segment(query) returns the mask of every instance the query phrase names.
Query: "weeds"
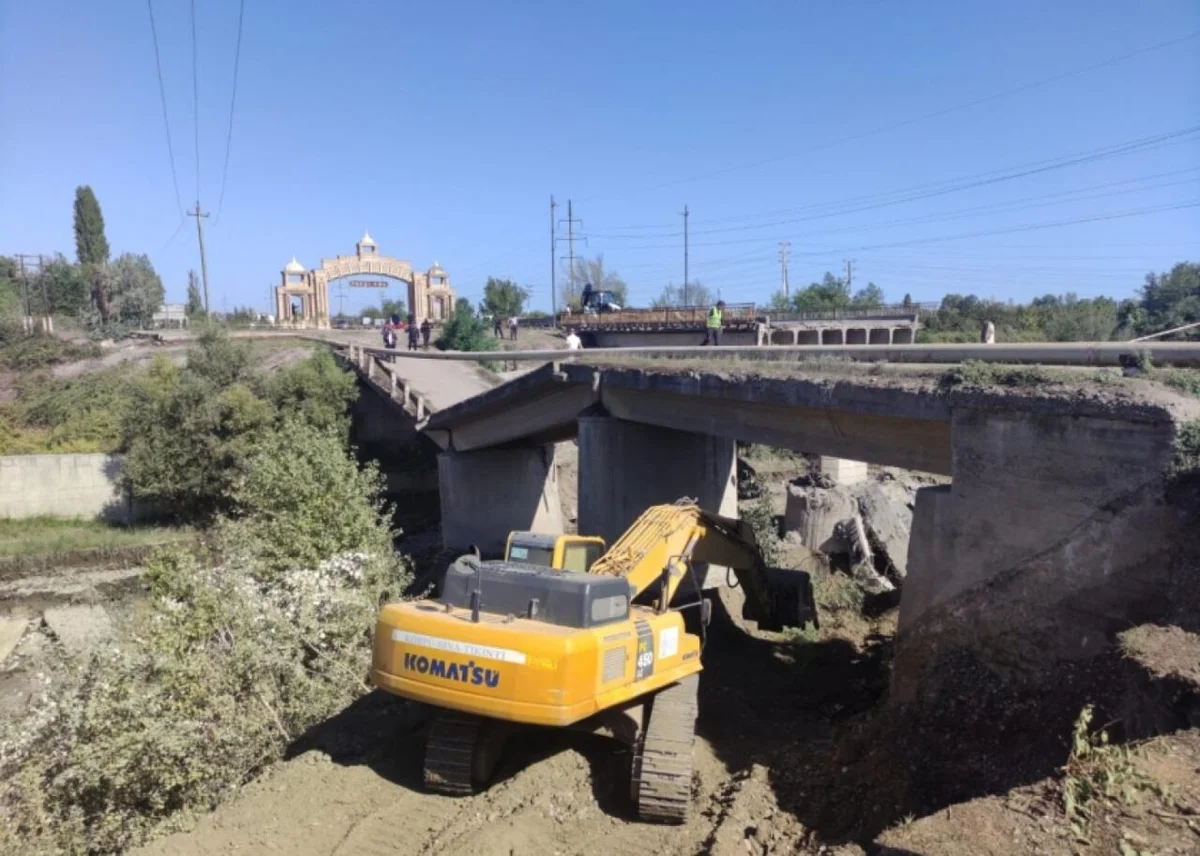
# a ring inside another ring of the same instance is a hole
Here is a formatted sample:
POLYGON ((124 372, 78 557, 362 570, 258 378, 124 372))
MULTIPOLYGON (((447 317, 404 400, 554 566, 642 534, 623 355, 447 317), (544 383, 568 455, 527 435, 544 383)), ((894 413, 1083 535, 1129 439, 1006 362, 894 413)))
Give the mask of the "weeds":
POLYGON ((749 523, 756 537, 764 562, 769 566, 778 564, 780 556, 779 539, 778 531, 769 493, 757 478, 753 481, 758 488, 758 498, 746 506, 742 513, 743 519, 749 523))
POLYGON ((990 363, 978 361, 968 361, 948 369, 939 379, 939 387, 945 390, 961 387, 978 387, 999 386, 1011 388, 1031 388, 1059 382, 1059 378, 1041 366, 1026 366, 990 363))
POLYGON ((1073 729, 1070 755, 1063 769, 1062 795, 1064 812, 1078 841, 1086 841, 1089 824, 1101 803, 1114 801, 1122 805, 1132 805, 1140 791, 1156 791, 1159 787, 1133 764, 1129 748, 1110 743, 1107 730, 1091 731, 1094 708, 1089 704, 1081 710, 1073 729))

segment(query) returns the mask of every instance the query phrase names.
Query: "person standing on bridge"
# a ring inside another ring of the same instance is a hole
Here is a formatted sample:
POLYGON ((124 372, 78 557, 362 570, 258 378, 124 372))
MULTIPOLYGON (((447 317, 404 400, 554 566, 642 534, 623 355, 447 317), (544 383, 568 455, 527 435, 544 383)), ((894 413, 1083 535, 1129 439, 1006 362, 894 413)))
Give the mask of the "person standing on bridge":
POLYGON ((502 327, 503 319, 498 313, 493 316, 493 331, 495 338, 503 338, 502 327))
POLYGON ((706 323, 706 337, 702 345, 719 346, 722 327, 722 318, 725 305, 723 301, 719 300, 716 304, 711 307, 707 314, 706 323))
POLYGON ((419 341, 420 333, 414 314, 408 315, 407 324, 408 350, 415 351, 419 349, 419 341))
POLYGON ((509 318, 509 325, 510 339, 514 341, 517 339, 518 327, 518 319, 515 315, 509 318))
POLYGON ((428 350, 432 327, 428 318, 426 318, 420 326, 421 338, 422 336, 423 349, 428 350))

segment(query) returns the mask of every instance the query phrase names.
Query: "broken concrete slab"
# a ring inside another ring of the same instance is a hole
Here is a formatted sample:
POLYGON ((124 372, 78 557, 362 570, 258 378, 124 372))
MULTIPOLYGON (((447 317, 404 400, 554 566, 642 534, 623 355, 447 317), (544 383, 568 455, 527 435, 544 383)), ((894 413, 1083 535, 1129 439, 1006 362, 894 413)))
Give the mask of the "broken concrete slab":
POLYGON ((20 642, 28 626, 29 622, 27 618, 19 616, 15 617, 0 617, 0 665, 4 662, 20 642))
POLYGON ((848 544, 838 533, 838 524, 854 516, 857 512, 857 502, 853 493, 841 486, 826 488, 795 482, 788 484, 783 527, 783 533, 796 532, 805 546, 827 554, 848 552, 848 544))
POLYGON ((913 513, 907 502, 907 490, 893 482, 883 483, 873 482, 862 486, 858 491, 858 506, 871 543, 877 554, 882 554, 886 559, 890 570, 899 580, 907 576, 907 561, 913 513))
POLYGON ((85 653, 97 645, 114 637, 115 631, 110 616, 102 607, 94 605, 57 607, 48 609, 43 613, 43 621, 67 652, 72 654, 85 653))
POLYGON ((819 460, 818 470, 838 484, 850 486, 864 482, 868 477, 867 463, 863 461, 822 455, 819 460))

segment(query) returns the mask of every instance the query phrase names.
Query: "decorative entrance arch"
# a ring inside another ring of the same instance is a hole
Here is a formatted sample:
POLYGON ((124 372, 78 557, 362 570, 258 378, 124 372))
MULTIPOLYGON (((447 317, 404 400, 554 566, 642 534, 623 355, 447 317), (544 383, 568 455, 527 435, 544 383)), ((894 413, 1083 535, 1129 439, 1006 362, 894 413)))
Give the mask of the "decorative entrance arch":
POLYGON ((379 255, 377 245, 368 232, 356 245, 356 255, 322 260, 319 267, 307 271, 294 257, 281 272, 281 284, 275 288, 277 323, 303 328, 328 329, 330 316, 328 287, 331 280, 358 274, 385 276, 406 282, 408 286, 408 308, 418 324, 429 318, 432 324, 441 322, 453 311, 455 296, 446 272, 437 262, 426 272, 414 271, 409 261, 379 255), (293 304, 294 298, 299 300, 298 311, 293 304))

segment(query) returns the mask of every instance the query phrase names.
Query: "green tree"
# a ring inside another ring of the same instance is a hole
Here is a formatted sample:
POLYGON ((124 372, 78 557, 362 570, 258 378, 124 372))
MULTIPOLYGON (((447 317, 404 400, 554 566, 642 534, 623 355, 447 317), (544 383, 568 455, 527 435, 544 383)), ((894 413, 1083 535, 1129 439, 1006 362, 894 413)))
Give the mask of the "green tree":
POLYGON ((186 313, 189 318, 199 317, 205 314, 205 308, 202 293, 198 276, 194 270, 189 270, 187 277, 187 292, 186 313))
POLYGON ((161 279, 155 271, 148 256, 124 253, 108 266, 104 274, 109 310, 109 317, 130 324, 145 325, 149 323, 153 314, 161 308, 165 294, 161 279))
POLYGON ((661 293, 650 305, 655 308, 661 308, 687 306, 707 306, 712 304, 715 300, 713 293, 708 287, 699 282, 691 282, 688 287, 685 299, 683 286, 677 286, 673 283, 666 284, 661 293))
POLYGON ((813 283, 795 293, 792 298, 792 309, 802 312, 835 310, 847 308, 851 303, 851 294, 848 284, 843 280, 826 271, 821 283, 813 283))
POLYGON ((495 350, 495 342, 487 335, 487 331, 481 319, 475 314, 468 299, 459 297, 451 316, 443 325, 441 334, 436 343, 436 347, 442 350, 471 351, 473 352, 495 350))
POLYGON ((509 279, 501 279, 489 277, 485 285, 483 299, 480 304, 480 312, 504 318, 508 318, 522 315, 525 301, 529 298, 530 291, 509 279))
POLYGON ((43 293, 49 304, 46 309, 49 313, 76 316, 80 315, 88 308, 90 287, 83 266, 72 264, 64 255, 59 254, 44 264, 40 276, 40 282, 32 288, 40 303, 43 293))
MULTIPOLYGON (((1158 332, 1200 321, 1200 264, 1180 261, 1167 273, 1147 275, 1141 291, 1141 302, 1145 317, 1139 332, 1145 334, 1158 332)), ((1200 338, 1200 327, 1174 335, 1174 338, 1200 338)))
POLYGON ((569 266, 560 277, 563 287, 560 299, 563 305, 572 308, 578 308, 580 304, 581 294, 585 284, 590 282, 595 290, 613 292, 617 304, 626 305, 628 288, 625 282, 616 271, 606 267, 602 253, 593 259, 577 256, 574 261, 575 267, 573 279, 569 266))
POLYGON ((74 225, 77 259, 89 284, 92 302, 99 315, 100 323, 107 326, 111 314, 109 302, 108 284, 103 271, 109 257, 109 246, 105 235, 104 222, 98 201, 90 186, 79 186, 76 190, 74 206, 74 225))
POLYGON ((77 259, 80 265, 92 265, 101 266, 107 263, 110 252, 105 233, 104 221, 99 204, 90 186, 76 187, 74 207, 74 225, 77 259))
POLYGON ((394 299, 385 299, 381 300, 381 305, 382 317, 389 318, 393 316, 398 316, 403 321, 407 315, 406 301, 400 297, 394 299))
POLYGON ((851 302, 852 305, 858 307, 874 307, 883 305, 885 300, 883 290, 871 281, 865 287, 854 293, 851 302))

